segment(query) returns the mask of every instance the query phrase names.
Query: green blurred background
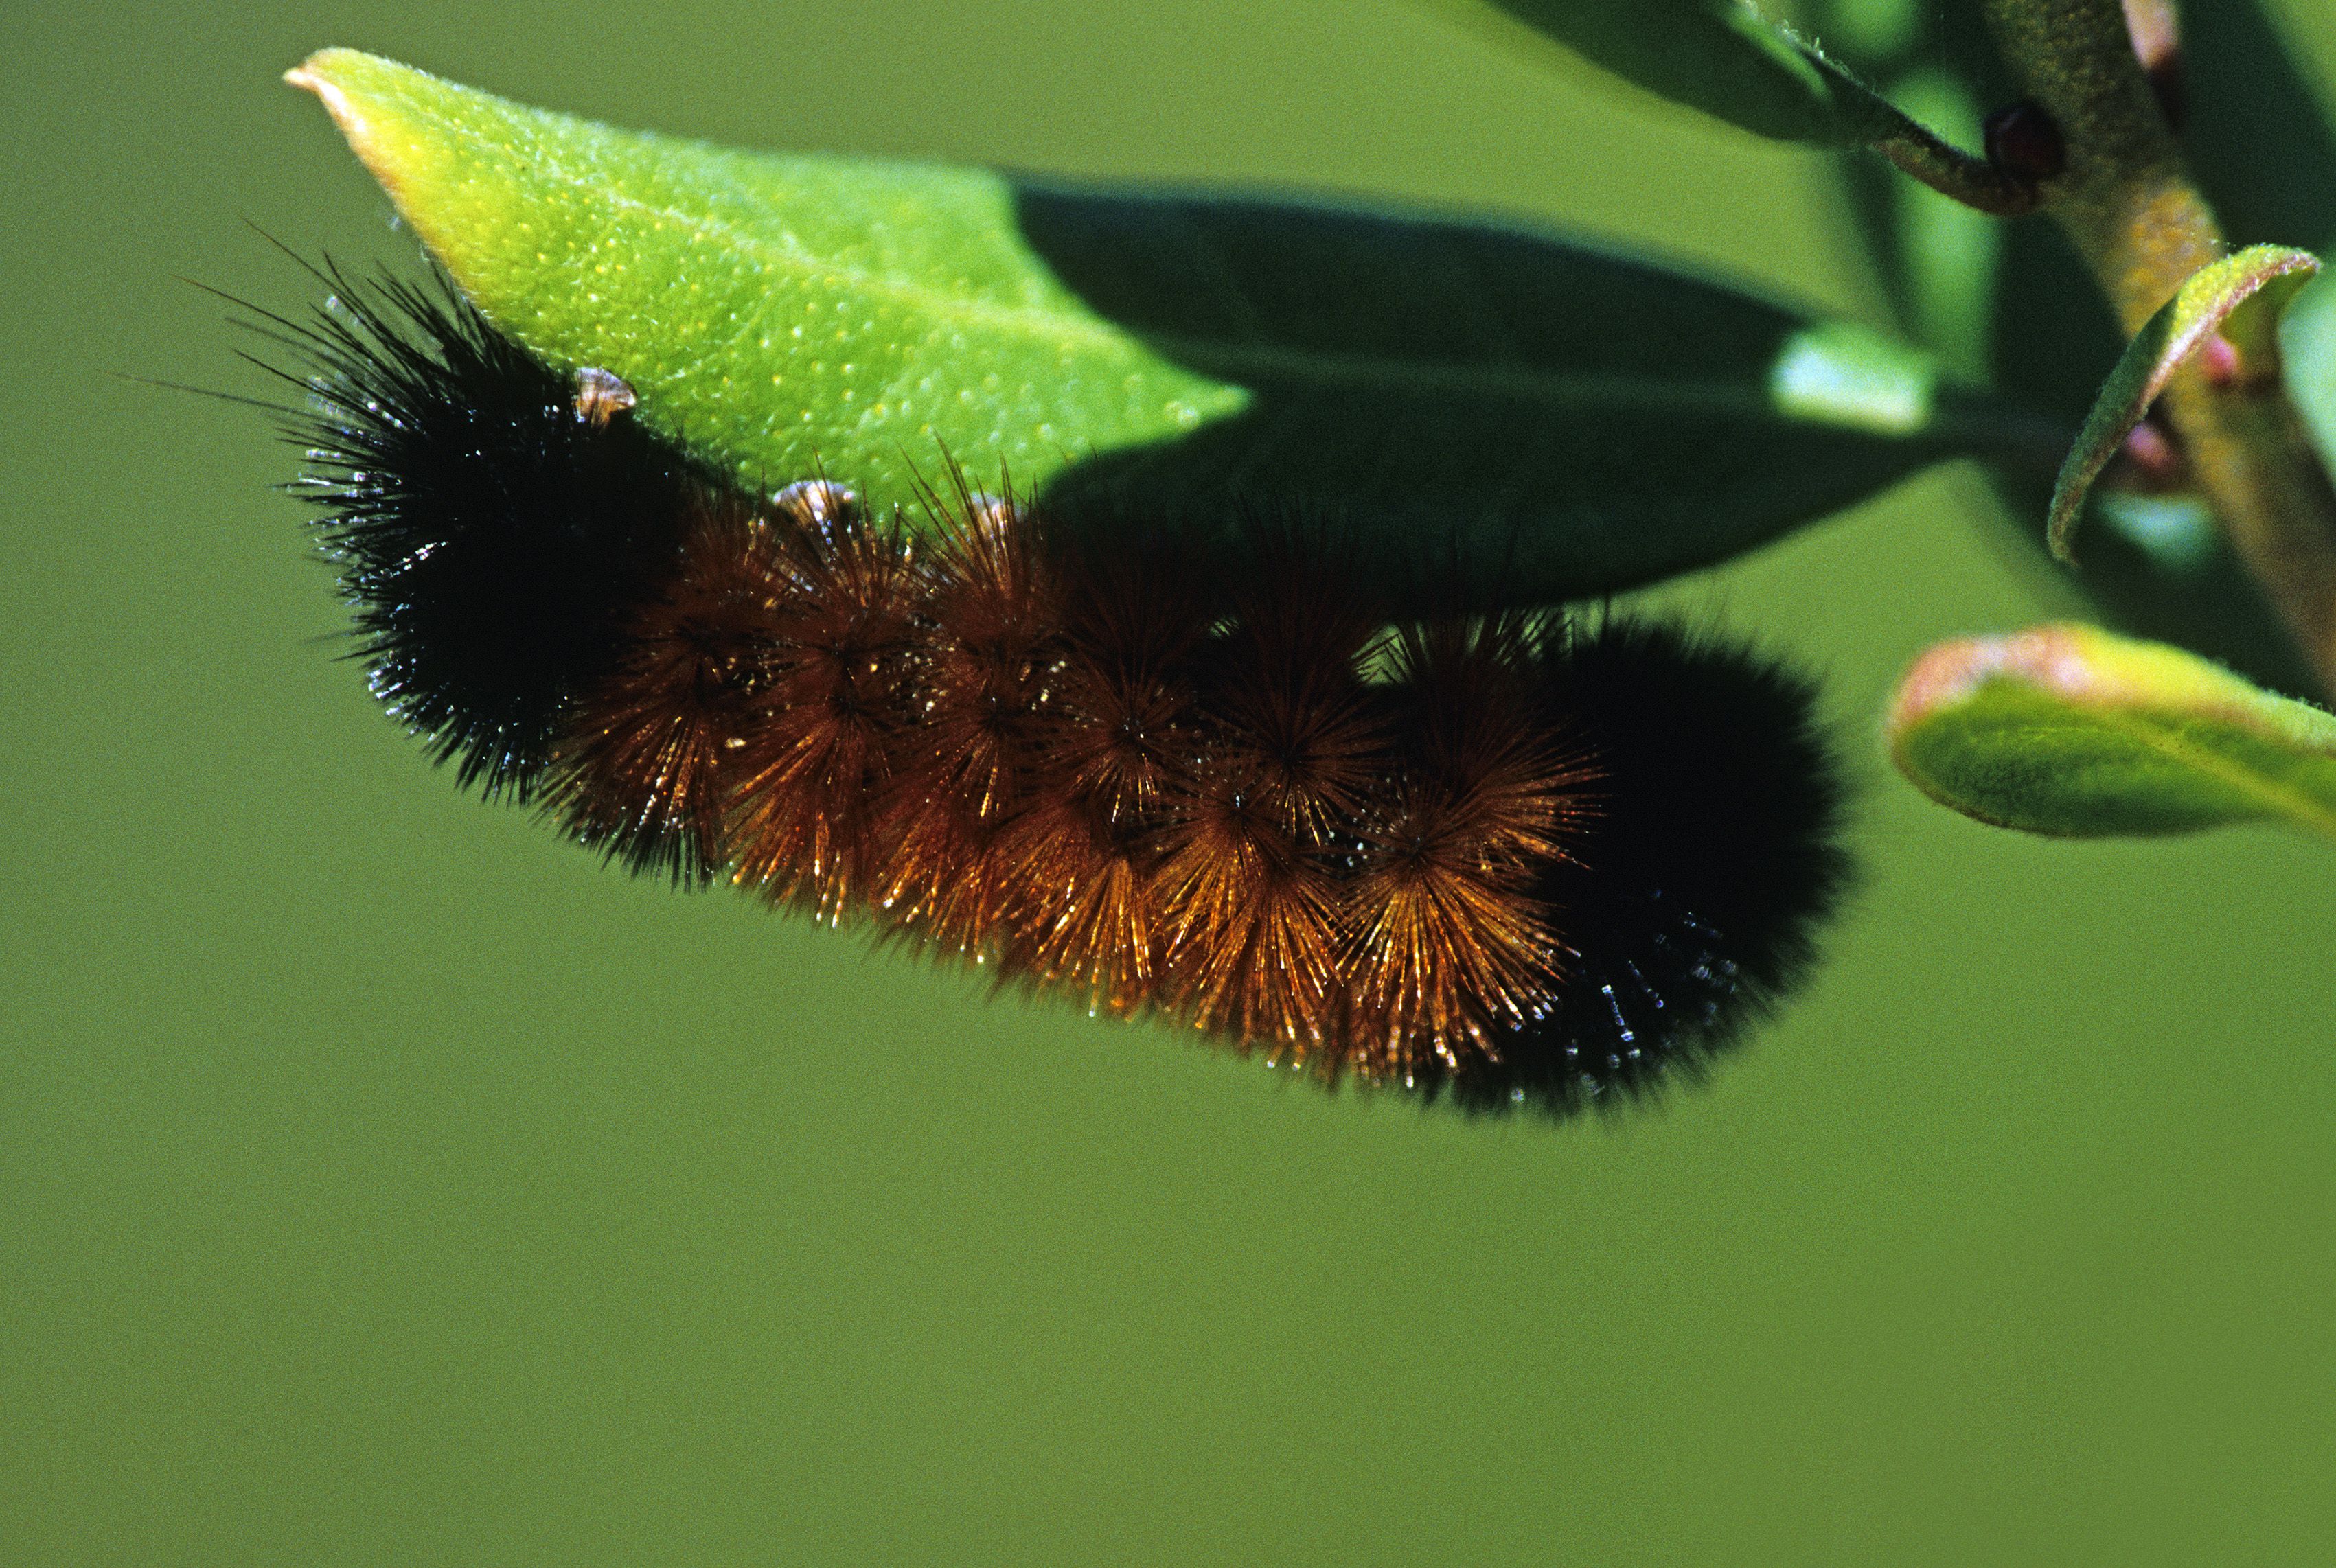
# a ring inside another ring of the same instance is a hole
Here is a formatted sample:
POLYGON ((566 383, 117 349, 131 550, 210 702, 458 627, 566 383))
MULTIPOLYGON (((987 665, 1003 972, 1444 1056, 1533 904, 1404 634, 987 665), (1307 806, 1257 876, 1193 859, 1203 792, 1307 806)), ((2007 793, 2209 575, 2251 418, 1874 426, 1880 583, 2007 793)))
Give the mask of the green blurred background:
POLYGON ((2059 845, 1991 833, 1925 805, 1880 763, 1874 716, 1897 671, 1928 640, 2069 610, 1973 526, 1978 482, 1948 470, 1669 595, 1815 663, 1862 770, 1868 883, 1813 992, 1708 1088, 1616 1125, 1473 1125, 1388 1098, 1330 1097, 1169 1034, 985 997, 980 985, 749 904, 628 882, 524 818, 456 796, 336 659, 336 608, 260 415, 120 379, 121 373, 262 392, 199 278, 288 308, 304 281, 244 220, 307 252, 411 258, 378 193, 280 70, 326 43, 375 49, 526 101, 735 143, 930 156, 1089 173, 1296 181, 1527 212, 1650 245, 1822 305, 1872 314, 1822 162, 1682 121, 1517 56, 1406 0, 808 0, 760 4, 32 7, 0 9, 6 368, 0 385, 0 1563, 227 1564, 2323 1563, 2336 1559, 2336 852, 2266 829, 2154 844, 2059 845))

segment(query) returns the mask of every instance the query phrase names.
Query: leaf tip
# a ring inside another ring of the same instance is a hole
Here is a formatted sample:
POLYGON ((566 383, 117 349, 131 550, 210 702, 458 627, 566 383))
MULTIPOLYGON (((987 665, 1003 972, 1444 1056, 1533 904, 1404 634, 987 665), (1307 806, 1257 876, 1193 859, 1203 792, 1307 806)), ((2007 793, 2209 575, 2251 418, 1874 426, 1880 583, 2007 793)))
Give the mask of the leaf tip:
POLYGON ((368 94, 355 78, 385 73, 412 73, 409 68, 385 59, 343 47, 329 47, 313 53, 282 75, 285 83, 316 96, 367 171, 395 198, 399 173, 397 160, 388 154, 384 128, 367 107, 379 93, 368 94))
POLYGON ((339 82, 336 69, 356 52, 333 47, 316 51, 282 74, 282 82, 316 96, 345 132, 352 122, 362 123, 362 117, 339 82))
POLYGON ((1901 681, 1884 720, 1884 736, 1895 752, 1907 734, 1922 721, 1962 700, 1989 678, 2011 673, 2037 685, 2065 689, 2074 684, 2067 676, 2072 664, 2081 665, 2090 628, 2076 623, 2051 623, 2018 633, 1954 638, 1935 645, 1921 653, 1901 681))
POLYGON ((2065 566, 2075 567, 2078 562, 2072 541, 2092 477, 2091 473, 2070 472, 2078 465, 2072 460, 2057 480, 2048 516, 2047 541, 2049 555, 2065 566))

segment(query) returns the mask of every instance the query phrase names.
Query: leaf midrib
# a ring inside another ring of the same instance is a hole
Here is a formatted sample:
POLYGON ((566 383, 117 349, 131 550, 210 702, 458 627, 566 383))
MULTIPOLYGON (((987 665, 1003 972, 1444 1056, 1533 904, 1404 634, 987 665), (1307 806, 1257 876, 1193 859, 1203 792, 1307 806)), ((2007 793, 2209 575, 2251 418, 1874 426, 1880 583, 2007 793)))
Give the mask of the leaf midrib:
MULTIPOLYGON (((876 295, 940 318, 995 327, 1030 339, 1124 352, 1131 341, 1142 343, 1171 360, 1216 379, 1282 377, 1416 394, 1494 394, 1563 408, 1591 405, 1629 412, 1704 412, 1797 424, 1815 423, 1788 416, 1774 405, 1763 383, 1553 370, 1521 365, 1431 362, 1291 348, 1281 345, 1145 333, 1119 326, 1103 317, 1042 307, 1004 305, 943 291, 823 258, 789 237, 776 241, 724 220, 620 192, 602 176, 574 172, 549 158, 534 167, 585 201, 647 215, 759 257, 781 270, 876 295)), ((453 133, 482 150, 498 150, 492 139, 469 125, 450 124, 453 133)))
MULTIPOLYGON (((849 285, 941 317, 1002 326, 1033 338, 1071 339, 1123 350, 1130 337, 1098 317, 1080 317, 1044 307, 1006 305, 945 292, 826 259, 790 237, 778 243, 706 214, 690 212, 618 191, 606 176, 572 172, 555 156, 531 161, 530 171, 569 188, 586 201, 648 215, 759 257, 784 271, 849 285)), ((509 152, 482 131, 439 118, 453 135, 482 150, 509 152)))

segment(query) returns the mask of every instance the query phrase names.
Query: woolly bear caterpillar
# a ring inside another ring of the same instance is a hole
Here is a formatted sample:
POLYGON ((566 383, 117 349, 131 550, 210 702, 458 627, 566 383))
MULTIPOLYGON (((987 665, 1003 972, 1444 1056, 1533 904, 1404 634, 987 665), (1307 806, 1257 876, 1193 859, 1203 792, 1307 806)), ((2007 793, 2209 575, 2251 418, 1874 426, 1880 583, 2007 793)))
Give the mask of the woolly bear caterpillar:
POLYGON ((1336 522, 1241 518, 1242 568, 1228 572, 1133 496, 1107 531, 1062 530, 1041 501, 978 496, 960 479, 928 494, 923 527, 865 512, 841 475, 751 492, 638 424, 629 386, 603 370, 562 374, 497 331, 456 294, 392 280, 356 286, 332 273, 333 304, 273 335, 305 361, 285 432, 308 456, 295 489, 316 505, 379 700, 482 793, 525 801, 613 860, 689 883, 721 879, 1115 1014, 1164 1016, 1275 1060, 1492 1110, 1524 1103, 1560 1115, 1695 1076, 1797 983, 1846 878, 1841 783, 1803 677, 1735 647, 1664 624, 1621 618, 1400 613, 1346 569, 1336 522))

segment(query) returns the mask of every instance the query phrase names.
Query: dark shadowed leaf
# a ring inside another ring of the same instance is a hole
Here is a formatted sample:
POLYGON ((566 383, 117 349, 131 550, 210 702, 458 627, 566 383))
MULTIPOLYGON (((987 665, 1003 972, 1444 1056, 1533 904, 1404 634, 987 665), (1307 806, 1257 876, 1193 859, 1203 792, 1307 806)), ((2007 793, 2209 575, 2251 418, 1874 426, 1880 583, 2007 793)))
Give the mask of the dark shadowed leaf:
POLYGON ((2260 0, 2195 0, 2180 7, 2179 122, 2184 151, 2234 244, 2278 243, 2319 249, 2336 242, 2336 134, 2331 134, 2327 104, 2312 90, 2260 0))
POLYGON ((2266 694, 2209 661, 2166 645, 2131 641, 2084 625, 2056 625, 2010 636, 1958 640, 1933 648, 1918 661, 1903 683, 1889 720, 1890 748, 1902 773, 1935 800, 1983 822, 2054 836, 2164 834, 2254 820, 2284 820, 2336 836, 2336 716, 2306 704, 2266 694))
POLYGON ((1349 514, 1388 564, 1457 555, 1499 597, 1528 602, 1619 589, 1725 558, 1948 455, 1976 450, 2038 457, 2055 433, 1935 385, 1927 363, 1883 340, 1598 248, 1511 228, 1251 198, 1073 188, 963 169, 745 153, 631 132, 521 106, 367 55, 327 50, 299 71, 433 252, 492 319, 551 361, 610 370, 633 384, 648 423, 765 483, 822 471, 884 503, 905 501, 949 455, 983 484, 1002 470, 1087 518, 1134 486, 1206 528, 1234 506, 1299 506, 1349 514))
POLYGON ((1266 494, 1321 502, 1389 523, 1400 546, 1454 539, 1465 558, 1494 565, 1522 598, 1543 599, 1621 588, 1719 560, 1864 494, 1932 458, 1971 449, 2038 454, 2052 426, 1994 416, 1981 400, 1941 388, 1923 357, 1848 323, 1815 323, 1744 295, 1603 251, 1526 232, 1288 203, 1072 191, 1025 185, 1017 195, 1023 232, 1050 270, 1092 307, 1171 361, 1244 389, 1252 399, 1240 413, 1170 441, 1099 456, 1062 475, 1065 494, 1101 493, 1136 483, 1204 511, 1266 494))

